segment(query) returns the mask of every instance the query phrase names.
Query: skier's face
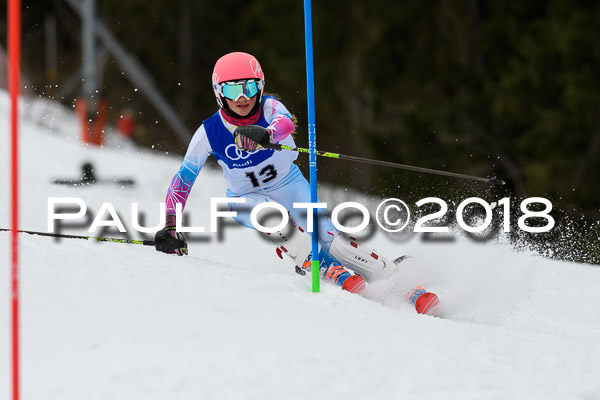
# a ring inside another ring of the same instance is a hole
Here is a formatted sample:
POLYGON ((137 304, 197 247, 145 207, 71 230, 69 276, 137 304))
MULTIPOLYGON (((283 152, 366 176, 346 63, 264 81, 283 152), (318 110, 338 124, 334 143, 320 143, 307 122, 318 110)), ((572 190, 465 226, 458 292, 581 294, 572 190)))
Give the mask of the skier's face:
POLYGON ((243 117, 248 115, 255 105, 257 100, 257 96, 256 95, 248 100, 242 96, 236 101, 231 100, 226 98, 227 103, 230 109, 239 115, 243 117))

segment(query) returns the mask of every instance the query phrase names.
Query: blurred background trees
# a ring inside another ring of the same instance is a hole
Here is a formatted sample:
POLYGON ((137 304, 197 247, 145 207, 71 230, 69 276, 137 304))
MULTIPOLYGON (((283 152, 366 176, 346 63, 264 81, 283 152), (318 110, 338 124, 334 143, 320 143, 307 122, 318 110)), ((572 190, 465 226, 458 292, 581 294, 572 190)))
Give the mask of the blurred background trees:
MULTIPOLYGON (((519 197, 540 196, 551 199, 556 208, 595 220, 600 219, 600 193, 598 176, 600 161, 600 2, 555 0, 508 1, 496 0, 401 1, 374 0, 354 2, 313 2, 313 17, 318 149, 481 176, 499 176, 508 182, 506 194, 519 197)), ((297 145, 307 146, 304 28, 302 1, 271 0, 247 2, 231 1, 98 0, 98 17, 145 67, 193 132, 217 108, 209 81, 215 61, 226 52, 245 51, 256 55, 265 70, 268 93, 277 93, 299 120, 297 145)), ((52 97, 72 106, 80 86, 66 87, 80 67, 80 20, 64 0, 23 1, 23 69, 37 95, 52 97), (54 15, 59 40, 57 69, 51 77, 45 67, 45 20, 54 15)), ((475 190, 470 183, 381 168, 323 159, 319 161, 320 180, 352 186, 367 193, 402 198, 449 195, 455 190, 475 190)), ((135 139, 139 144, 182 154, 186 148, 139 91, 130 84, 116 62, 108 56, 103 63, 101 95, 109 102, 112 122, 121 108, 129 108, 135 113, 138 129, 135 139)), ((0 43, 6 46, 6 1, 0 8, 0 43)))

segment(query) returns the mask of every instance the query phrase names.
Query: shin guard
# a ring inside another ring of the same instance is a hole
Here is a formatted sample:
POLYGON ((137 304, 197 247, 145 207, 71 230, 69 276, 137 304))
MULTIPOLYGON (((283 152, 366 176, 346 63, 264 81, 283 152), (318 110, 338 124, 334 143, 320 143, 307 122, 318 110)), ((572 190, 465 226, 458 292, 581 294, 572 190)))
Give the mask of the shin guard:
POLYGON ((340 235, 334 239, 328 252, 344 266, 349 269, 362 276, 369 282, 387 278, 396 270, 396 265, 380 255, 372 249, 367 246, 359 244, 340 235))

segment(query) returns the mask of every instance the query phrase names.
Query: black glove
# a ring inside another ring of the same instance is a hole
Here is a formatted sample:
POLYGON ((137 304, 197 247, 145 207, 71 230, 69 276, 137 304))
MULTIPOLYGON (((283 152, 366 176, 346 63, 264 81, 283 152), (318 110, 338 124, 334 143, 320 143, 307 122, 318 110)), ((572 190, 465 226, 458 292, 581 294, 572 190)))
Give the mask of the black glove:
POLYGON ((179 256, 188 255, 187 242, 182 232, 176 232, 176 217, 172 214, 168 214, 166 217, 166 224, 164 228, 155 233, 155 247, 157 251, 159 251, 170 254, 176 254, 179 256))
POLYGON ((242 150, 251 151, 267 148, 273 148, 272 137, 271 131, 258 125, 244 125, 236 128, 234 132, 234 140, 238 148, 242 150))

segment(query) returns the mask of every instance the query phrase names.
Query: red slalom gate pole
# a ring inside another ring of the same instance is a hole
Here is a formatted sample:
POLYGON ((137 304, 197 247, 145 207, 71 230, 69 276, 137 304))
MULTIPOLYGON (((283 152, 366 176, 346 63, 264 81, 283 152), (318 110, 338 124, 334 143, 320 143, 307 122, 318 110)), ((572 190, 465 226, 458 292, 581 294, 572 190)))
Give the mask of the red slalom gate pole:
POLYGON ((9 64, 9 77, 11 109, 11 226, 12 230, 11 241, 11 296, 12 350, 12 400, 18 400, 20 395, 19 334, 19 279, 18 256, 18 232, 19 202, 18 189, 19 185, 18 162, 18 102, 20 87, 21 19, 21 7, 20 0, 8 0, 8 42, 9 64))

